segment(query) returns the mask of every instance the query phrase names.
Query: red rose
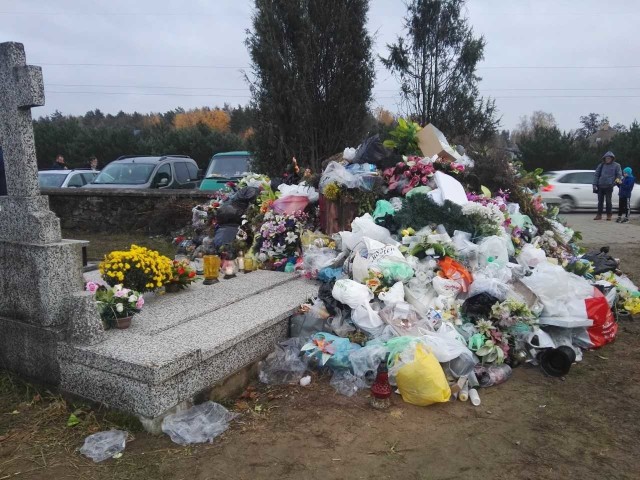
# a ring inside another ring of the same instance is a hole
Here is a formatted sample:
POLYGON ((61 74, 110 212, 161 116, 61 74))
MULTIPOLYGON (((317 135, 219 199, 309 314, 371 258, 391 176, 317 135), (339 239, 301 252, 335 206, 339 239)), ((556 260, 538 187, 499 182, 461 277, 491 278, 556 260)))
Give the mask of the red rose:
POLYGON ((185 272, 184 268, 182 267, 181 266, 178 270, 178 274, 181 275, 183 275, 185 272))
POLYGON ((192 278, 197 274, 193 271, 191 271, 188 275, 189 278, 192 278))

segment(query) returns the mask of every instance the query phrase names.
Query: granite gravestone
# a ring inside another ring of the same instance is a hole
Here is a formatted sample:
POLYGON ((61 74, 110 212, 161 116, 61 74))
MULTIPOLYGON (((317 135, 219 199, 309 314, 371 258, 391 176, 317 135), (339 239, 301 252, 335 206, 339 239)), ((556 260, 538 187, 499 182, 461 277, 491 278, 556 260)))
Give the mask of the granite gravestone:
POLYGON ((44 105, 44 91, 41 67, 27 65, 23 44, 8 42, 0 44, 0 140, 2 146, 8 195, 0 198, 0 316, 0 367, 51 383, 58 383, 60 374, 57 350, 59 341, 68 341, 90 344, 100 341, 104 332, 92 298, 83 289, 81 258, 82 242, 62 239, 59 219, 50 211, 47 197, 40 195, 30 107, 44 105))

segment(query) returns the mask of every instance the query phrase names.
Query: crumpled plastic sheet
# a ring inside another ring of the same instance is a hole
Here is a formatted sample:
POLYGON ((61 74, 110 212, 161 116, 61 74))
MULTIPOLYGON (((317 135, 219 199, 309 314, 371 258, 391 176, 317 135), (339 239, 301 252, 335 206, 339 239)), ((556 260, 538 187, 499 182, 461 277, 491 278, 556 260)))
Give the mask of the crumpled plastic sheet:
POLYGON ((230 412, 220 404, 209 401, 184 411, 165 417, 162 423, 162 431, 168 435, 175 444, 186 445, 196 443, 212 442, 214 438, 218 436, 228 429, 230 421, 235 418, 237 414, 230 412))
POLYGON ((125 449, 127 435, 127 431, 115 430, 97 432, 91 435, 86 438, 84 443, 79 452, 97 463, 112 457, 125 449))
POLYGON ((300 355, 300 350, 306 342, 304 338, 298 337, 294 337, 279 343, 276 348, 260 365, 259 380, 263 383, 273 385, 289 384, 298 383, 303 376, 307 369, 307 359, 300 355))
POLYGON ((388 353, 388 349, 382 344, 376 345, 368 345, 359 350, 352 352, 349 356, 353 372, 355 376, 364 380, 368 385, 372 384, 375 379, 378 366, 385 358, 388 353))
POLYGON ((363 379, 357 377, 347 370, 336 370, 332 376, 330 384, 338 393, 350 397, 356 394, 359 389, 365 389, 369 387, 363 379))

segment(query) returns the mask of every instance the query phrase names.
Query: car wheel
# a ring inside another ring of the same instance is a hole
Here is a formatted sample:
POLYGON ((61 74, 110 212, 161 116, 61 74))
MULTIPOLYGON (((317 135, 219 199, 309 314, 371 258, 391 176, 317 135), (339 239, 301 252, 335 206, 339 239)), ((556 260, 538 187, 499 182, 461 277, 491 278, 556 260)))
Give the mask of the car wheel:
POLYGON ((572 212, 575 208, 575 201, 570 197, 563 197, 559 206, 559 211, 562 213, 568 213, 572 212))

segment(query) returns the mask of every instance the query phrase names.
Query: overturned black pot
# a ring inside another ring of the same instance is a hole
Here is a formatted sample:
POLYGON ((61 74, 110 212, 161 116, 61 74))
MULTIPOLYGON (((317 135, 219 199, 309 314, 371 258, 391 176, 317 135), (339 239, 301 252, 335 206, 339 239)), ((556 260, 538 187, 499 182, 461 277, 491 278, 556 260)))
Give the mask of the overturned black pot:
POLYGON ((571 366, 575 360, 576 354, 572 347, 566 346, 561 346, 557 348, 549 348, 542 351, 538 354, 537 359, 543 372, 549 376, 560 377, 567 375, 569 373, 571 366))

